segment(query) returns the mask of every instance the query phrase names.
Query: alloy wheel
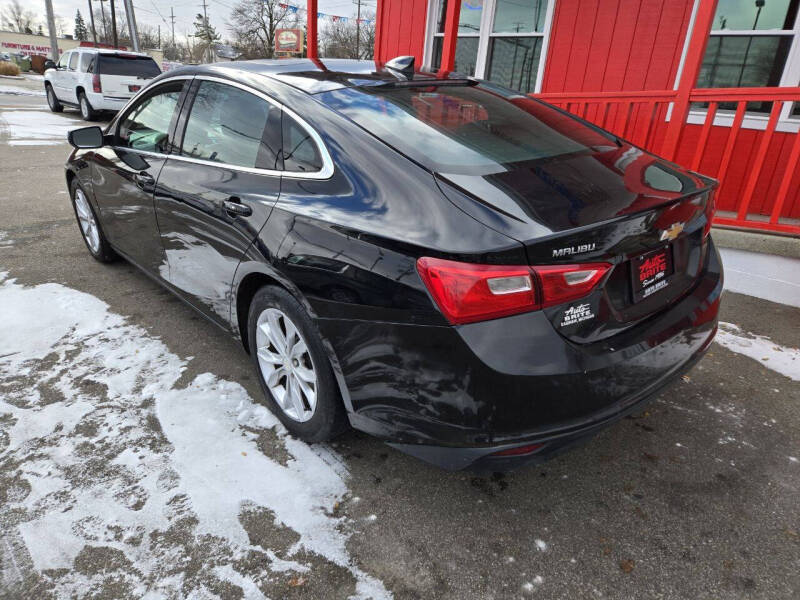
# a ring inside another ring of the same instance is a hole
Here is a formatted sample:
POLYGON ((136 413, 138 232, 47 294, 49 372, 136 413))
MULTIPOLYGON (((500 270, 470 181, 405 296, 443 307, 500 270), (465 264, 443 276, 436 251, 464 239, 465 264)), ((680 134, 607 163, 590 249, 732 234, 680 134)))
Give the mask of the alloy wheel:
POLYGON ((82 233, 91 251, 96 254, 100 248, 100 238, 99 231, 95 217, 90 207, 87 199, 83 191, 77 187, 75 194, 75 204, 79 222, 82 233))
POLYGON ((285 313, 276 308, 267 308, 259 315, 256 326, 256 343, 258 363, 266 385, 281 410, 291 419, 300 422, 309 421, 314 415, 317 403, 317 374, 307 344, 298 328, 285 313))
POLYGON ((56 101, 54 93, 51 87, 48 86, 47 91, 47 95, 48 103, 50 108, 53 109, 56 107, 56 101))
POLYGON ((88 101, 84 95, 81 95, 80 100, 80 108, 82 116, 85 120, 89 120, 89 114, 90 110, 88 105, 88 101))

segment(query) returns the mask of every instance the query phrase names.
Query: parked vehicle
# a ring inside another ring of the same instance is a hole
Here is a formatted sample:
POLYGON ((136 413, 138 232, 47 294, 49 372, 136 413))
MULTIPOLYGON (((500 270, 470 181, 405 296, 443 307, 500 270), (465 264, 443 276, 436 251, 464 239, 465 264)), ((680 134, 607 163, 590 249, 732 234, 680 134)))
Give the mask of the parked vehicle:
POLYGON ((63 54, 57 64, 50 63, 45 71, 45 91, 50 109, 54 112, 62 112, 64 105, 73 106, 79 109, 84 120, 90 121, 98 119, 100 111, 118 111, 152 78, 158 76, 161 72, 156 62, 147 54, 89 47, 78 47, 63 54))
POLYGON ((715 181, 662 160, 551 105, 486 82, 355 61, 282 60, 229 63, 181 68, 153 80, 104 130, 92 127, 71 132, 67 182, 87 248, 99 262, 125 257, 242 342, 251 357, 268 405, 292 434, 310 442, 330 439, 350 425, 444 468, 503 469, 546 458, 590 436, 641 405, 698 361, 715 336, 723 270, 710 234, 715 181))

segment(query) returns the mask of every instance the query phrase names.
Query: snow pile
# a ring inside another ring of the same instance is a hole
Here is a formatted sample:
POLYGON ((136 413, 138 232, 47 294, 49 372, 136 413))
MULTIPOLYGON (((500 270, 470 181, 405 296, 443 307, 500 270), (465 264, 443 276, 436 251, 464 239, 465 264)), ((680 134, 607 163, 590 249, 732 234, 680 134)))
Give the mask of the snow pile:
POLYGON ((715 341, 731 351, 742 354, 756 360, 766 367, 796 381, 800 381, 800 350, 779 345, 770 340, 770 338, 749 333, 743 332, 739 326, 730 323, 720 322, 715 341))
MULTIPOLYGON (((307 574, 320 561, 348 570, 356 581, 356 598, 391 598, 381 583, 354 566, 346 548, 345 521, 334 515, 335 505, 347 491, 342 469, 327 448, 320 451, 287 436, 273 415, 252 400, 241 385, 203 373, 184 388, 175 385, 188 364, 140 328, 129 324, 98 298, 54 283, 24 288, 0 273, 0 444, 0 467, 16 478, 0 511, 0 526, 8 555, 12 546, 27 548, 32 566, 60 598, 89 594, 112 582, 136 597, 217 597, 215 590, 238 585, 247 598, 265 598, 270 585, 283 581, 287 571, 307 574), (267 548, 261 545, 284 534, 253 540, 244 524, 249 513, 277 532, 292 530, 287 542, 267 548), (281 461, 259 451, 258 435, 273 435, 286 449, 281 461), (95 573, 80 565, 100 563, 104 567, 95 573)), ((4 557, 22 565, 28 560, 18 554, 4 557)))

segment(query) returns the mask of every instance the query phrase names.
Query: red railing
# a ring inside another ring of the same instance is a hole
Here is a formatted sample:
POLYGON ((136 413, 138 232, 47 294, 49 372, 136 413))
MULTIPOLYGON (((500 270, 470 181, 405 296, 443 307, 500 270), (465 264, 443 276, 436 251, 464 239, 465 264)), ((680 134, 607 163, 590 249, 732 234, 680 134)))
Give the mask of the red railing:
POLYGON ((780 121, 781 114, 791 112, 794 101, 800 103, 800 87, 788 88, 771 88, 693 89, 682 97, 679 91, 576 93, 550 93, 537 96, 612 132, 622 138, 688 168, 716 178, 721 182, 717 197, 718 212, 715 221, 717 225, 748 228, 800 236, 800 137, 798 116, 780 121), (773 104, 768 114, 748 112, 747 105, 752 102, 773 104), (730 124, 713 124, 726 117, 730 124))

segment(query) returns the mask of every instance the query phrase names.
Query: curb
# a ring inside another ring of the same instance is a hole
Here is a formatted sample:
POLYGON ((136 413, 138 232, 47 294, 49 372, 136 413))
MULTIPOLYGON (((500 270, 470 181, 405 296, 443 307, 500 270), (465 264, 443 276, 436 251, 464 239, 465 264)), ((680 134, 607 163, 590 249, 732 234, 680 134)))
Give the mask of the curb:
POLYGON ((724 228, 712 227, 712 233, 715 244, 719 247, 736 249, 765 254, 769 254, 800 259, 800 238, 796 237, 782 236, 724 228))

